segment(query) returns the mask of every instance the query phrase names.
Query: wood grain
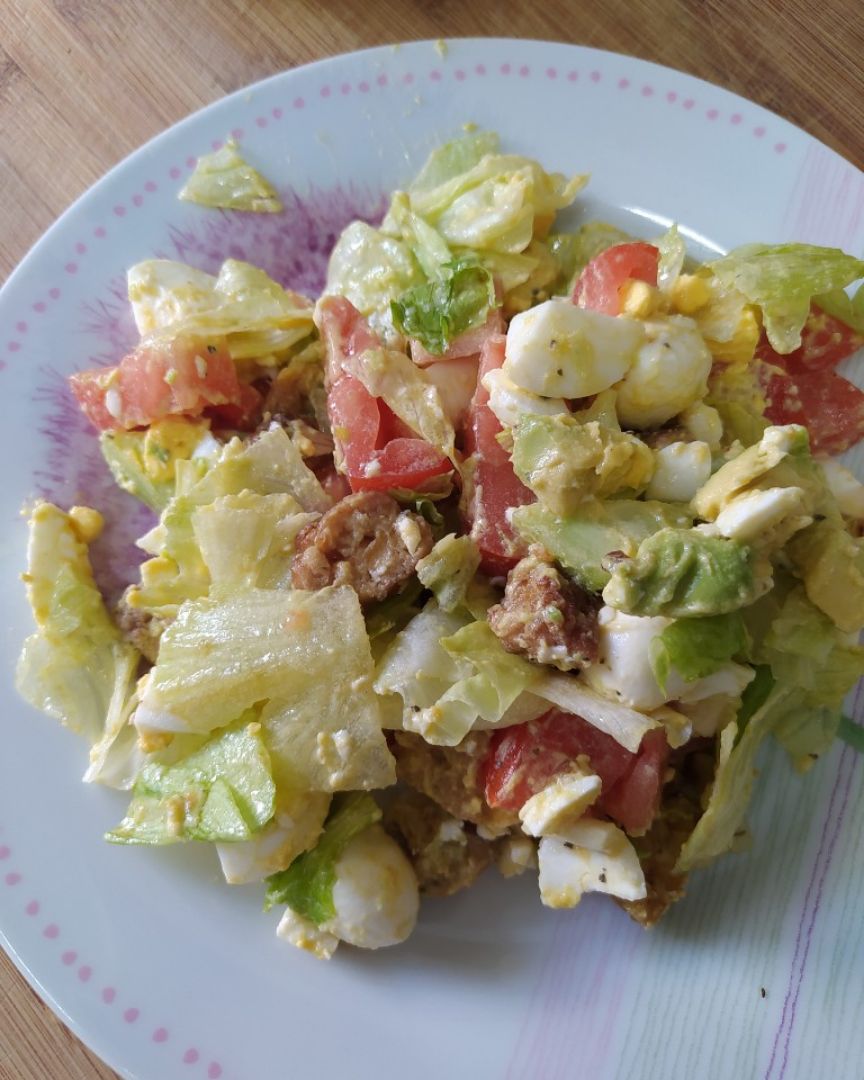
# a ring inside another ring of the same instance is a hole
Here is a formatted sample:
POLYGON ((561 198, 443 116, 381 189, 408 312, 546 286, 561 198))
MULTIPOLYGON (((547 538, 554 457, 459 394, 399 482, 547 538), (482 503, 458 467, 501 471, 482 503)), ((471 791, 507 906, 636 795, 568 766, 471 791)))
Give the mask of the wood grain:
MULTIPOLYGON (((2 0, 0 18, 0 280, 4 279, 56 216, 103 173, 146 140, 190 112, 254 80, 323 56, 398 40, 485 35, 563 40, 628 53, 678 68, 738 92, 782 114, 860 166, 864 164, 864 9, 849 0, 761 0, 618 0, 505 4, 492 0, 330 0, 184 0, 139 0, 134 4, 78 0, 2 0)), ((110 1080, 115 1076, 75 1039, 29 988, 5 956, 0 955, 0 1080, 110 1080)))

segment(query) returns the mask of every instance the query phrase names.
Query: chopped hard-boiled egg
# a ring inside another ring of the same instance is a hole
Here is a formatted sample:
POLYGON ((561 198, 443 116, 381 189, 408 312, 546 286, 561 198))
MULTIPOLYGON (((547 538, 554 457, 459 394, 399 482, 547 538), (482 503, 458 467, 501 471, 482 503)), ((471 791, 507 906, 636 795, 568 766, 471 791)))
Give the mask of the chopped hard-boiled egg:
POLYGON ((515 877, 530 869, 537 869, 537 852, 535 843, 531 838, 515 835, 508 837, 501 841, 496 860, 499 871, 505 877, 515 877))
POLYGON ((336 916, 321 927, 352 945, 372 949, 398 944, 409 936, 416 922, 419 905, 418 885, 412 866, 398 845, 376 824, 364 830, 349 843, 336 864, 333 897, 336 916))
POLYGON ((489 393, 489 407, 503 427, 515 427, 522 415, 557 415, 569 412, 564 399, 544 397, 515 385, 505 370, 499 368, 489 371, 483 378, 483 384, 489 393))
POLYGON ((225 879, 228 884, 244 884, 261 881, 266 877, 284 869, 301 853, 313 847, 320 833, 329 808, 330 796, 325 793, 303 793, 290 800, 283 799, 275 818, 249 840, 229 843, 217 843, 216 847, 225 879))
POLYGON ((595 820, 585 820, 572 825, 566 837, 544 837, 539 844, 539 880, 542 903, 552 908, 570 908, 576 906, 586 892, 602 892, 630 901, 642 899, 647 895, 644 874, 635 850, 623 831, 611 822, 595 820))
POLYGON ((700 401, 683 410, 678 419, 685 430, 694 439, 707 443, 712 450, 719 447, 723 434, 723 424, 719 412, 714 408, 700 401))
POLYGON ((638 350, 635 361, 626 373, 618 389, 616 404, 619 419, 623 427, 640 429, 658 427, 703 397, 707 391, 707 380, 713 360, 695 323, 685 316, 671 316, 641 324, 645 329, 648 339, 638 350))
POLYGON ((338 946, 340 939, 333 933, 323 929, 311 921, 296 913, 287 907, 277 927, 277 936, 298 948, 308 951, 320 959, 330 959, 338 946))
POLYGON ((587 808, 599 797, 601 790, 601 781, 599 776, 585 768, 577 767, 571 772, 557 777, 545 788, 527 800, 520 810, 519 815, 524 831, 533 837, 558 835, 581 818, 587 808))
POLYGON ((804 491, 798 487, 776 487, 765 489, 758 489, 738 495, 721 510, 714 523, 719 532, 728 538, 746 543, 759 540, 777 542, 778 529, 782 534, 782 541, 812 522, 812 518, 805 512, 806 498, 804 491))
POLYGON ((546 397, 573 399, 599 393, 618 382, 629 370, 645 337, 642 323, 632 319, 615 317, 581 308, 565 299, 552 299, 515 316, 510 323, 506 342, 504 370, 511 381, 521 388, 546 397))
POLYGON ((688 274, 680 274, 673 282, 670 289, 670 300, 673 308, 682 315, 691 315, 707 304, 711 298, 711 294, 704 278, 696 275, 688 274))
POLYGON ((655 451, 655 471, 645 493, 648 498, 674 502, 689 502, 711 475, 711 452, 708 443, 701 441, 687 442, 674 442, 655 451))
POLYGON ((644 319, 650 317, 657 309, 661 299, 660 291, 655 287, 640 279, 630 279, 623 284, 619 290, 621 314, 634 318, 644 319))

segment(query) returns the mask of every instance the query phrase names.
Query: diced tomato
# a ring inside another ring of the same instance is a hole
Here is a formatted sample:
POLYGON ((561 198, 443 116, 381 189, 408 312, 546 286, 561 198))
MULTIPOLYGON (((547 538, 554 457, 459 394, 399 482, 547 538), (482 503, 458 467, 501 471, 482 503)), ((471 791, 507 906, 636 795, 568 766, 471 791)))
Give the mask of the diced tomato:
POLYGON ((765 391, 767 402, 765 416, 774 424, 803 424, 808 428, 812 452, 833 455, 841 453, 864 438, 864 393, 849 381, 830 370, 811 371, 793 374, 773 373, 769 375, 765 391))
POLYGON ((810 314, 801 334, 801 345, 791 353, 780 355, 769 344, 764 333, 757 349, 757 355, 760 359, 789 373, 801 373, 834 369, 842 361, 864 347, 864 337, 839 320, 813 305, 810 314))
POLYGON ((207 416, 211 416, 217 426, 225 427, 239 431, 248 431, 254 429, 261 417, 262 395, 251 384, 239 382, 239 400, 235 403, 213 406, 205 410, 207 416))
POLYGON ((347 478, 342 474, 338 472, 329 460, 327 464, 315 470, 316 475, 325 492, 335 504, 352 493, 347 478))
POLYGON ((353 491, 388 490, 395 488, 423 490, 424 484, 452 471, 452 463, 439 450, 421 438, 394 414, 382 400, 371 395, 360 381, 345 372, 345 361, 371 348, 380 348, 382 344, 355 307, 345 297, 327 297, 318 304, 319 327, 325 342, 328 391, 328 410, 339 459, 353 491))
POLYGON ((411 357, 417 365, 423 367, 432 366, 443 361, 479 355, 487 338, 505 333, 505 325, 501 307, 490 309, 485 323, 463 333, 452 341, 445 352, 440 356, 430 353, 415 338, 410 340, 411 357))
POLYGON ((613 739, 578 716, 553 709, 536 720, 493 733, 484 764, 485 796, 489 806, 517 810, 532 796, 548 785, 556 776, 568 771, 580 755, 588 756, 593 771, 601 778, 602 792, 593 809, 606 814, 634 833, 647 829, 658 807, 669 748, 663 730, 651 731, 643 738, 638 754, 630 753, 613 739))
POLYGON ((626 281, 634 279, 656 286, 657 282, 659 251, 654 245, 642 242, 631 242, 610 247, 593 258, 582 272, 575 285, 572 300, 581 307, 611 315, 617 315, 621 312, 620 289, 626 281))
POLYGON ((411 438, 397 437, 385 442, 387 435, 386 427, 382 422, 381 402, 370 394, 360 382, 344 374, 331 386, 328 396, 328 410, 335 440, 341 451, 343 466, 352 491, 387 490, 398 488, 422 490, 424 483, 451 470, 452 466, 448 459, 429 443, 413 434, 411 438))
POLYGON ((507 452, 495 438, 503 429, 488 405, 488 393, 482 383, 484 373, 502 367, 504 360, 505 336, 488 337, 482 349, 477 387, 468 414, 465 432, 466 453, 474 455, 473 484, 467 516, 472 535, 482 553, 481 570, 492 576, 506 575, 525 553, 525 547, 515 535, 506 518, 506 510, 534 501, 534 495, 516 476, 507 452))
POLYGON ((170 342, 140 346, 113 367, 84 371, 70 376, 70 387, 82 410, 96 427, 102 429, 129 429, 145 426, 168 416, 197 416, 210 406, 240 405, 244 395, 223 339, 201 340, 186 336, 179 336, 170 342))

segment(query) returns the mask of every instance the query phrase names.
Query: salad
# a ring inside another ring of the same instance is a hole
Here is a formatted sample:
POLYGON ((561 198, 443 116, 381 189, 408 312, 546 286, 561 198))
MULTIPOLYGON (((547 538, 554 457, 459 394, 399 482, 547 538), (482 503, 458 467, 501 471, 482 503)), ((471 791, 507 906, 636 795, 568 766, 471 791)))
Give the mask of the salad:
MULTIPOLYGON (((450 895, 493 866, 505 876, 536 872, 542 904, 570 909, 588 892, 606 893, 648 927, 684 894, 688 873, 747 843, 746 814, 761 744, 777 739, 796 770, 808 770, 839 734, 860 742, 860 730, 842 717, 843 698, 864 672, 858 634, 864 622, 864 485, 832 458, 864 436, 864 394, 834 369, 864 343, 864 262, 837 250, 802 244, 749 245, 697 266, 676 227, 646 242, 598 220, 566 232, 555 221, 586 184, 501 149, 494 133, 472 132, 434 151, 410 187, 394 193, 380 227, 354 221, 337 239, 322 296, 305 298, 243 261, 226 260, 217 277, 167 259, 146 260, 128 270, 128 293, 141 343, 114 366, 72 374, 69 383, 118 485, 154 511, 154 526, 137 542, 147 558, 116 604, 101 595, 88 554, 104 523, 98 507, 32 506, 26 585, 37 630, 24 644, 16 679, 23 698, 88 739, 87 781, 127 791, 128 809, 105 838, 122 846, 212 843, 227 883, 263 882, 264 906, 280 908, 279 936, 324 958, 342 941, 370 949, 402 942, 415 926, 420 894, 450 895)), ((243 212, 279 212, 275 190, 231 146, 203 161, 182 197, 243 212)))

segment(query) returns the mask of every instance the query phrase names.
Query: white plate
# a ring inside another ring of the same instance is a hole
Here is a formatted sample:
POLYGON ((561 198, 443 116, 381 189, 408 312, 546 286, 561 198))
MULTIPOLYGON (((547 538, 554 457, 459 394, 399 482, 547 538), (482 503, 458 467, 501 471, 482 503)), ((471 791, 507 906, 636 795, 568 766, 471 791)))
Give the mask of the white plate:
MULTIPOLYGON (((327 966, 283 945, 273 935, 277 913, 261 914, 261 889, 221 886, 212 852, 188 847, 154 851, 110 847, 100 837, 120 816, 125 796, 78 783, 87 758, 83 743, 18 702, 11 687, 15 654, 31 623, 19 581, 25 535, 17 510, 37 490, 66 503, 79 496, 107 504, 110 490, 92 438, 59 377, 96 359, 116 359, 131 339, 121 277, 129 263, 160 252, 211 269, 231 254, 259 263, 296 287, 315 291, 331 240, 353 215, 380 212, 384 194, 411 175, 430 148, 470 121, 499 130, 507 147, 536 156, 550 168, 594 173, 585 213, 613 215, 648 236, 674 218, 709 248, 790 238, 864 249, 864 177, 846 161, 773 114, 716 87, 638 60, 565 45, 488 40, 450 42, 443 57, 431 42, 362 52, 281 74, 202 111, 155 140, 107 175, 50 230, 9 281, 0 298, 0 350, 5 417, 0 438, 5 477, 2 499, 3 738, 0 756, 0 907, 5 944, 32 983, 84 1040, 128 1078, 272 1080, 286 1077, 537 1078, 796 1077, 858 1077, 864 1054, 864 1025, 860 1024, 864 874, 862 771, 852 751, 836 748, 804 779, 793 778, 778 756, 754 807, 755 847, 693 878, 689 896, 654 933, 645 934, 611 903, 587 900, 572 914, 543 910, 531 879, 505 882, 490 872, 479 887, 448 901, 427 902, 417 933, 406 946, 374 955, 343 951, 327 966), (264 173, 285 189, 287 210, 282 216, 223 215, 178 202, 174 197, 192 158, 232 131, 264 173)), ((128 562, 128 541, 142 530, 140 517, 114 525, 102 570, 118 578, 128 562)))

